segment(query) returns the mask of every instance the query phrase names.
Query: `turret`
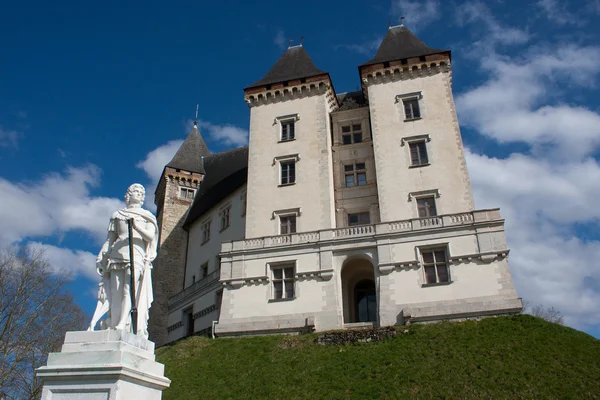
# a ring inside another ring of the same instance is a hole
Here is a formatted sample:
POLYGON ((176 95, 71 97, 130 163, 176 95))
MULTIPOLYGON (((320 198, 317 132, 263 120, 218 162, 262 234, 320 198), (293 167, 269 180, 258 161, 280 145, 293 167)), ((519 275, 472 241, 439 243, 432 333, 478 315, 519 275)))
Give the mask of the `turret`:
POLYGON ((193 128, 178 150, 174 157, 165 167, 155 193, 155 203, 157 207, 157 218, 160 234, 159 241, 158 256, 154 264, 153 276, 154 302, 151 309, 149 326, 150 338, 158 345, 165 343, 167 338, 168 299, 176 293, 183 289, 188 238, 187 231, 182 226, 194 199, 195 194, 205 175, 203 160, 210 152, 195 123, 193 128))

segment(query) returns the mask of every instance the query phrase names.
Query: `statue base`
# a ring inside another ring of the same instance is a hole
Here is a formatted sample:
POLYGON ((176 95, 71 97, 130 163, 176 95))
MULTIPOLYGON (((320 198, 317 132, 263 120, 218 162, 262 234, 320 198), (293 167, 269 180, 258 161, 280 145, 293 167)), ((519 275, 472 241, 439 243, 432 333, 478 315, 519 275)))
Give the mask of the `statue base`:
POLYGON ((130 399, 161 400, 162 391, 170 385, 170 380, 164 376, 164 365, 155 361, 154 350, 154 343, 129 332, 117 330, 105 330, 101 331, 87 331, 67 332, 61 352, 49 354, 46 366, 37 369, 36 373, 43 383, 42 400, 117 400, 130 399))

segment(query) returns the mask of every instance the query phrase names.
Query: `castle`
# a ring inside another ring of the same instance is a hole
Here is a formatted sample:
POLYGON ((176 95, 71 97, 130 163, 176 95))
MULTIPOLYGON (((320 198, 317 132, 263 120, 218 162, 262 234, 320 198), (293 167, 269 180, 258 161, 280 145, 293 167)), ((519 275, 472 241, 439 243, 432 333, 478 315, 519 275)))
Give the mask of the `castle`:
POLYGON ((389 28, 374 58, 359 66, 361 91, 337 94, 328 73, 317 68, 302 45, 289 47, 264 77, 243 90, 250 112, 249 146, 211 155, 196 125, 165 168, 155 195, 160 233, 159 255, 154 269, 155 301, 151 310, 150 338, 161 345, 195 333, 214 333, 219 336, 297 332, 389 325, 520 312, 523 306, 515 291, 508 265, 504 223, 498 209, 475 210, 452 91, 451 51, 429 47, 402 25, 389 28))

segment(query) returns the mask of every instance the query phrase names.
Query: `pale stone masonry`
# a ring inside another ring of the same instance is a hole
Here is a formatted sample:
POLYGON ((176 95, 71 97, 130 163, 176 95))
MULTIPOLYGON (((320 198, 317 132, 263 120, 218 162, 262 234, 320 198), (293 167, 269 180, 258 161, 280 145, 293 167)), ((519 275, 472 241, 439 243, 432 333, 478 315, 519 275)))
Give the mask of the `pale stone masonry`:
POLYGON ((317 331, 377 325, 381 326, 515 313, 522 309, 510 276, 503 220, 498 209, 475 210, 451 88, 451 56, 448 50, 429 48, 403 26, 390 27, 375 57, 359 67, 361 91, 336 94, 328 73, 317 68, 302 45, 290 47, 264 77, 245 89, 245 100, 250 109, 249 147, 210 155, 203 147, 197 151, 203 170, 179 168, 178 174, 193 174, 199 184, 191 207, 172 201, 173 194, 157 189, 157 201, 166 204, 159 212, 162 236, 176 235, 179 254, 168 244, 159 250, 160 265, 167 265, 164 286, 179 287, 152 317, 158 321, 151 337, 160 345, 198 332, 220 336, 317 331))

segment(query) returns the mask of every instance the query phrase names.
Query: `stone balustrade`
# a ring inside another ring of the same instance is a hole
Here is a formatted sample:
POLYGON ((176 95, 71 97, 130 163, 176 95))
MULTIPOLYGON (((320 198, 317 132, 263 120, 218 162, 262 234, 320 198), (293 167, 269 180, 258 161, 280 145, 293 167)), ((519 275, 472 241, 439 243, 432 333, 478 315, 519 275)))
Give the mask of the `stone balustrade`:
POLYGON ((222 252, 269 248, 297 244, 342 240, 363 237, 374 237, 378 235, 417 231, 430 230, 457 226, 472 225, 479 223, 497 221, 502 220, 498 209, 486 209, 469 212, 442 215, 431 217, 389 222, 367 225, 363 225, 316 231, 247 239, 222 243, 222 252))
POLYGON ((220 268, 211 273, 186 288, 180 292, 177 293, 169 299, 169 308, 171 308, 177 303, 181 300, 198 291, 208 286, 216 281, 220 280, 220 268))

